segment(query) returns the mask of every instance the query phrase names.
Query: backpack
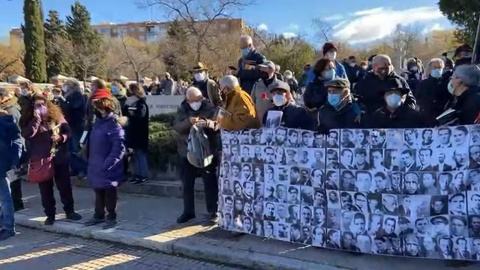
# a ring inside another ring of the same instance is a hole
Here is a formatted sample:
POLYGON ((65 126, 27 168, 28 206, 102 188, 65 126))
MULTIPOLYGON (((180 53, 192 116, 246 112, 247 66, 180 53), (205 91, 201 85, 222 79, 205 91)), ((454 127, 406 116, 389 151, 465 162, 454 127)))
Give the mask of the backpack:
POLYGON ((195 125, 193 125, 190 130, 190 132, 187 141, 187 158, 191 165, 198 168, 204 168, 208 166, 212 163, 214 157, 212 152, 210 148, 210 144, 207 135, 206 135, 203 127, 198 127, 195 125))

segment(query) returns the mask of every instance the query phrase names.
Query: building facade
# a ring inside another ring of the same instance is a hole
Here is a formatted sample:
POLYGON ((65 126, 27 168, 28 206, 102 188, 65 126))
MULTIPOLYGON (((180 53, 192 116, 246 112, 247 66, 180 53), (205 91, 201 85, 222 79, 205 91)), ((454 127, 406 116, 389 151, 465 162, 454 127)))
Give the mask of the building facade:
MULTIPOLYGON (((166 36, 170 22, 148 21, 144 22, 134 22, 121 24, 107 23, 92 25, 93 28, 101 35, 105 37, 118 38, 118 37, 127 36, 143 41, 150 42, 156 42, 166 36)), ((210 30, 220 33, 244 33, 248 31, 248 27, 244 23, 243 19, 225 19, 216 19, 211 26, 210 30)), ((11 43, 12 45, 15 39, 23 39, 23 33, 20 27, 10 30, 10 37, 11 43)), ((200 20, 199 24, 205 23, 200 20)))

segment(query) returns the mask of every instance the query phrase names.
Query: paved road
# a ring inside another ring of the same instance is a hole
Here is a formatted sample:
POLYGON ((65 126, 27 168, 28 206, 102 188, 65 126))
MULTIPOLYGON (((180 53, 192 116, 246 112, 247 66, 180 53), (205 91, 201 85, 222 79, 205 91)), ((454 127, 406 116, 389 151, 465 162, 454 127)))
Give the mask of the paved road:
POLYGON ((20 227, 21 234, 0 243, 0 269, 5 270, 21 270, 25 269, 48 270, 54 269, 77 270, 112 269, 172 269, 181 270, 185 269, 208 270, 225 269, 223 270, 237 269, 216 264, 167 255, 143 249, 134 248, 93 240, 88 240, 80 238, 34 230, 20 227))

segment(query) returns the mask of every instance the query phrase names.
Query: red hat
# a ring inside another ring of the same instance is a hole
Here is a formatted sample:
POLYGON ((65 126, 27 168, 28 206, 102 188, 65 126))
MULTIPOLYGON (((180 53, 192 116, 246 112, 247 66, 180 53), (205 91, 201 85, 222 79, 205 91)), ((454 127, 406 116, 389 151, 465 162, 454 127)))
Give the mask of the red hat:
POLYGON ((338 51, 337 47, 335 46, 333 42, 326 42, 323 47, 323 55, 325 56, 327 52, 328 52, 332 49, 335 49, 333 50, 338 51))
POLYGON ((97 99, 106 98, 112 97, 112 95, 110 91, 106 89, 99 89, 93 93, 91 99, 93 100, 97 99))

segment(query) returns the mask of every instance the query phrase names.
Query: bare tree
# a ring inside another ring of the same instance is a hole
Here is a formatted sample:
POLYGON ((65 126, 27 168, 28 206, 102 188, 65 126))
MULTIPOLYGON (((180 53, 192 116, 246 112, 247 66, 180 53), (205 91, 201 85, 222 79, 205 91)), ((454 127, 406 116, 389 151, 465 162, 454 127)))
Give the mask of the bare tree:
POLYGON ((232 12, 252 4, 255 0, 138 0, 139 5, 142 7, 150 7, 157 6, 161 7, 168 16, 172 18, 177 19, 182 23, 189 35, 195 38, 196 48, 196 55, 197 61, 202 61, 202 47, 210 47, 209 38, 212 34, 211 31, 216 19, 225 18, 231 18, 232 12))
POLYGON ((398 62, 397 68, 402 68, 405 61, 408 57, 412 57, 412 52, 415 45, 419 40, 421 32, 421 29, 419 25, 407 26, 403 26, 399 24, 391 35, 390 38, 394 52, 394 56, 398 62))
POLYGON ((333 31, 333 27, 327 22, 321 19, 317 18, 312 20, 314 21, 312 22, 313 26, 316 31, 316 37, 323 41, 323 43, 329 41, 333 31))
POLYGON ((123 47, 123 51, 125 55, 125 59, 123 62, 123 64, 130 66, 134 73, 136 78, 137 82, 140 80, 140 76, 145 74, 144 73, 151 68, 155 61, 159 60, 161 56, 157 46, 153 48, 147 44, 139 42, 136 40, 124 37, 123 36, 121 40, 123 47))
POLYGON ((4 75, 7 76, 14 74, 22 74, 23 76, 24 68, 23 63, 24 49, 20 47, 8 47, 0 44, 0 80, 4 75))

